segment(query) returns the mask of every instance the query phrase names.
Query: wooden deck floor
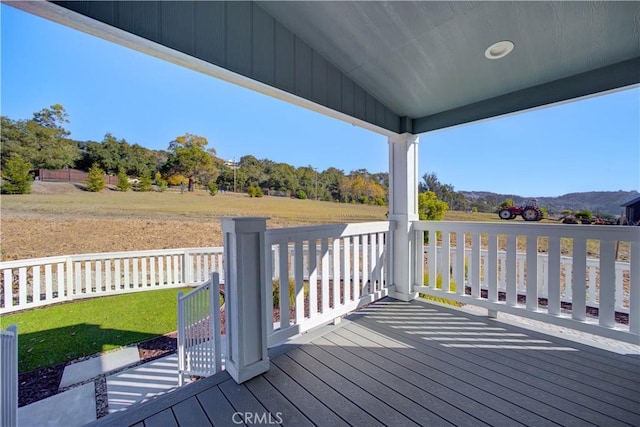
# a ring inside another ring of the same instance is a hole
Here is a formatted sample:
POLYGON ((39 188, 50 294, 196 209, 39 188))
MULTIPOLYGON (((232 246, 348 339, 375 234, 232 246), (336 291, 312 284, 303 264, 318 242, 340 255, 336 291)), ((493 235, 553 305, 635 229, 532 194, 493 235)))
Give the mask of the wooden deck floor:
POLYGON ((235 422, 245 420, 247 425, 266 424, 331 426, 336 425, 372 426, 383 425, 535 426, 640 425, 640 359, 637 354, 622 355, 418 301, 404 303, 392 300, 383 300, 367 308, 325 333, 313 332, 306 336, 306 343, 282 346, 272 351, 270 371, 241 385, 237 384, 224 372, 142 405, 98 420, 95 425, 124 426, 176 426, 243 425, 235 422))

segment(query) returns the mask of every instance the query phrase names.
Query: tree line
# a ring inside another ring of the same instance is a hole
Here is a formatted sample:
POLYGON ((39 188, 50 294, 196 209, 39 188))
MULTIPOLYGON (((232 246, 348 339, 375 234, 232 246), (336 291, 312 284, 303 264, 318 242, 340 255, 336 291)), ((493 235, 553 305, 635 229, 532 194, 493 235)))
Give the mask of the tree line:
POLYGON ((161 190, 168 185, 184 187, 187 191, 194 191, 197 187, 209 189, 213 194, 218 189, 229 191, 245 192, 258 197, 264 194, 342 202, 386 205, 388 189, 388 173, 370 173, 364 168, 346 174, 341 170, 331 167, 321 172, 311 166, 298 167, 265 159, 258 159, 251 155, 242 156, 238 162, 225 161, 217 156, 205 137, 189 134, 179 136, 168 142, 167 150, 152 150, 107 133, 102 141, 79 141, 69 138, 70 133, 65 127, 69 120, 68 114, 62 105, 56 104, 34 113, 32 119, 16 120, 1 115, 1 141, 2 193, 25 193, 30 187, 29 171, 36 169, 56 169, 73 168, 89 172, 92 178, 91 189, 100 189, 99 177, 104 173, 119 176, 118 188, 125 191, 129 188, 125 182, 135 179, 145 183, 150 182, 161 190))

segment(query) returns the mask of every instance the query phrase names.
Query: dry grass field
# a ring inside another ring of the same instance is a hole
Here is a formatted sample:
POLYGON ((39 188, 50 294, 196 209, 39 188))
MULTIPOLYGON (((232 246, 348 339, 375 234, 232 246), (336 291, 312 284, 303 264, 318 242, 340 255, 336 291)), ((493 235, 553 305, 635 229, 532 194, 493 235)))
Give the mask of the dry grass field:
POLYGON ((275 197, 251 198, 244 194, 225 193, 212 197, 205 190, 182 194, 176 191, 139 193, 104 190, 99 193, 90 193, 76 188, 73 184, 45 183, 36 182, 30 195, 1 196, 0 240, 3 260, 8 260, 71 254, 222 245, 220 216, 257 216, 270 218, 267 223, 269 228, 319 224, 384 220, 388 207, 356 205, 275 197))
MULTIPOLYGON (((139 193, 104 190, 99 193, 89 193, 67 183, 47 183, 35 182, 31 195, 2 196, 0 211, 0 234, 1 260, 8 260, 74 254, 171 248, 218 246, 222 245, 220 218, 227 216, 253 216, 268 217, 267 227, 274 228, 321 224, 386 220, 387 207, 336 203, 275 197, 251 198, 244 194, 221 193, 213 197, 203 190, 182 194, 177 191, 139 193)), ((457 221, 501 221, 495 213, 448 212, 444 220, 457 221)), ((596 242, 589 242, 588 247, 589 257, 599 257, 599 249, 596 242)), ((622 244, 618 260, 628 261, 628 244, 622 244)), ((571 254, 571 244, 563 240, 562 253, 571 254)), ((539 251, 546 251, 546 239, 539 239, 539 251)), ((519 238, 519 244, 524 249, 524 240, 519 238)))

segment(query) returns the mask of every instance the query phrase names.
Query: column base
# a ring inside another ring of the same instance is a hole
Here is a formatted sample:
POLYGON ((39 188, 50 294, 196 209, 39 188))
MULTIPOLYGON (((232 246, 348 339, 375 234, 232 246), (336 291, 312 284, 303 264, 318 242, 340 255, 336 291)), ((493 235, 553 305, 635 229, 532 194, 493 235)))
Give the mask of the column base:
POLYGON ((236 383, 240 384, 251 379, 268 371, 270 367, 270 362, 268 358, 265 360, 261 360, 253 364, 239 368, 232 361, 228 361, 225 366, 225 369, 234 380, 236 383))
POLYGON ((413 300, 417 298, 418 297, 418 293, 414 292, 408 293, 404 293, 392 291, 389 292, 389 297, 394 298, 401 301, 408 302, 413 300))

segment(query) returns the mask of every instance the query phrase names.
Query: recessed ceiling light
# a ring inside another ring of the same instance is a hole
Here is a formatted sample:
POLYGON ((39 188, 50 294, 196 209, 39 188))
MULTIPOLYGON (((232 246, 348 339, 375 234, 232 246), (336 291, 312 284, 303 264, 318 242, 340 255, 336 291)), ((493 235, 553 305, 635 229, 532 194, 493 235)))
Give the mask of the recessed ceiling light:
POLYGON ((485 52, 485 57, 488 59, 500 59, 504 57, 510 53, 514 48, 514 44, 510 41, 502 41, 495 43, 488 47, 485 52))

